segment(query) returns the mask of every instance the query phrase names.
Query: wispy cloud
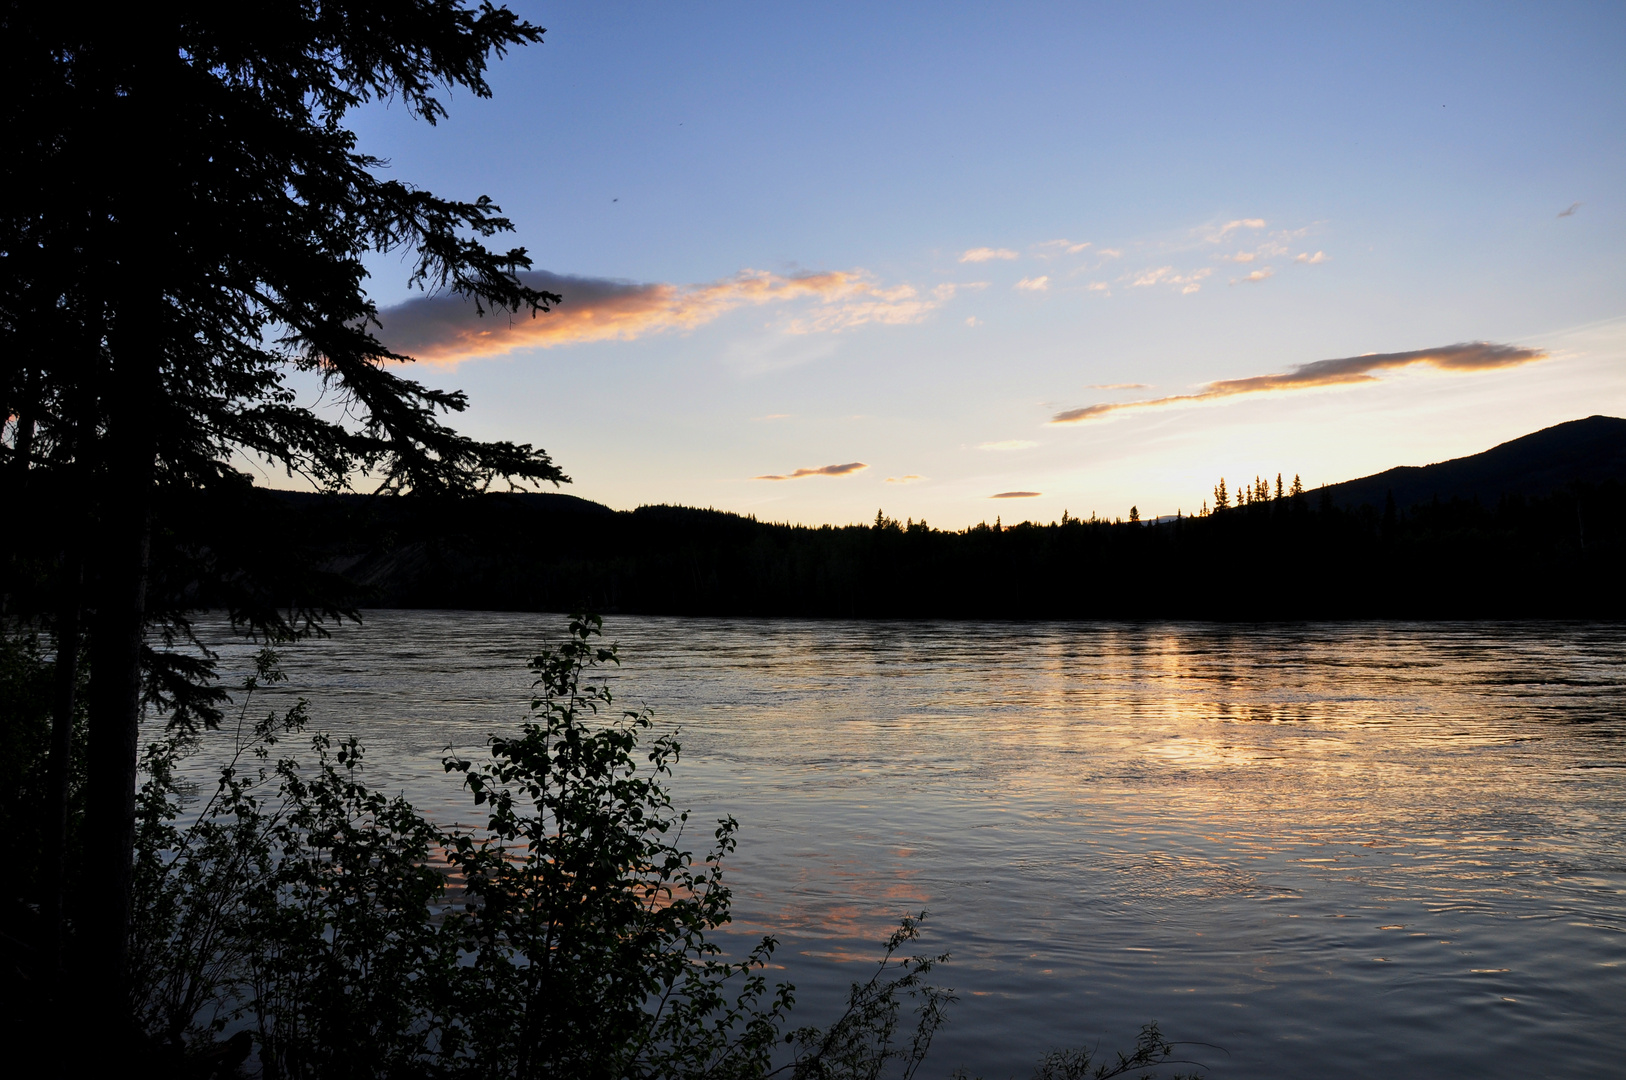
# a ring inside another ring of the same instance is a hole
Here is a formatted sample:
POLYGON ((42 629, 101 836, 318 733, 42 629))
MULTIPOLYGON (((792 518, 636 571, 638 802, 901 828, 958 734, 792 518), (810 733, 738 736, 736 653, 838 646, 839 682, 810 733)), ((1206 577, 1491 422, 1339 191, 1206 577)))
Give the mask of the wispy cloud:
POLYGON ((1095 389, 1112 390, 1139 389, 1148 388, 1149 384, 1135 383, 1115 383, 1113 384, 1090 384, 1089 388, 1095 389))
POLYGON ((1556 215, 1560 218, 1573 216, 1583 204, 1580 202, 1576 202, 1556 215))
POLYGON ((991 451, 1012 451, 1032 448, 1038 446, 1038 442, 1030 440, 1008 440, 996 442, 985 442, 977 445, 977 449, 991 451))
POLYGON ((667 331, 693 329, 739 307, 801 301, 816 304, 811 313, 790 321, 785 328, 792 333, 837 331, 868 323, 909 323, 919 321, 954 294, 955 285, 941 286, 924 296, 908 285, 884 288, 860 270, 787 275, 747 269, 732 277, 706 284, 680 286, 529 272, 519 275, 524 284, 563 295, 564 299, 553 311, 533 317, 499 312, 480 316, 472 303, 450 293, 416 298, 381 312, 382 338, 391 349, 429 363, 451 365, 473 358, 499 355, 525 348, 541 348, 608 340, 630 340, 667 331))
POLYGON ((1312 264, 1311 265, 1323 263, 1329 260, 1329 256, 1323 251, 1319 250, 1312 254, 1307 252, 1301 253, 1295 257, 1294 261, 1297 263, 1312 264))
POLYGON ((1191 293, 1199 290, 1201 281, 1211 275, 1211 268, 1203 268, 1188 274, 1179 274, 1171 265, 1145 270, 1130 280, 1131 287, 1147 287, 1163 284, 1183 286, 1182 293, 1191 293))
POLYGON ((950 283, 940 284, 923 296, 907 284, 885 290, 866 283, 863 287, 827 299, 809 314, 790 319, 785 325, 786 332, 796 334, 838 332, 869 323, 892 325, 917 323, 953 297, 960 286, 950 283))
POLYGON ((779 413, 765 415, 756 419, 763 421, 768 421, 788 418, 793 414, 779 413))
POLYGON ((1108 248, 1104 248, 1099 250, 1098 254, 1104 258, 1116 258, 1120 257, 1125 253, 1120 249, 1108 248))
POLYGON ((848 475, 867 468, 867 464, 860 462, 849 462, 849 463, 830 465, 814 468, 800 468, 789 474, 777 475, 763 475, 752 478, 759 480, 781 481, 816 476, 841 476, 848 475))
POLYGON ((1048 291, 1050 278, 1046 275, 1036 277, 1026 277, 1015 283, 1014 288, 1029 291, 1048 291))
POLYGON ((1086 287, 1086 291, 1097 292, 1108 292, 1109 288, 1108 284, 1104 282, 1091 282, 1086 287))
POLYGON ((1272 267, 1267 266, 1254 271, 1244 277, 1239 279, 1231 279, 1230 284, 1245 283, 1257 283, 1268 279, 1274 275, 1274 271, 1272 267))
POLYGON ((927 477, 915 474, 908 474, 900 477, 890 477, 886 478, 885 483, 892 484, 907 484, 926 481, 927 477))
POLYGON ((959 262, 964 263, 979 263, 994 260, 1013 260, 1019 258, 1019 254, 1014 250, 999 248, 980 247, 967 250, 960 257, 959 262))
POLYGON ((1240 252, 1230 256, 1217 256, 1236 263, 1248 263, 1254 261, 1256 257, 1256 253, 1240 252))
POLYGON ((1078 254, 1093 246, 1090 242, 1075 242, 1065 239, 1056 239, 1033 245, 1033 251, 1041 257, 1053 257, 1063 254, 1078 254))
POLYGON ((1219 243, 1239 229, 1260 229, 1266 227, 1267 223, 1264 219, 1255 218, 1232 220, 1221 226, 1209 230, 1205 238, 1212 243, 1219 243))
POLYGON ((1042 492, 1028 491, 1009 491, 988 496, 992 499, 1003 499, 1026 498, 1038 497, 1042 496, 1042 492))
POLYGON ((1469 342, 1431 349, 1324 360, 1297 366, 1288 372, 1212 382, 1195 393, 1139 401, 1097 404, 1056 413, 1050 424, 1077 423, 1125 410, 1185 405, 1248 394, 1374 382, 1379 381, 1377 372, 1422 365, 1450 372, 1475 372, 1509 368, 1547 358, 1544 350, 1486 342, 1469 342))

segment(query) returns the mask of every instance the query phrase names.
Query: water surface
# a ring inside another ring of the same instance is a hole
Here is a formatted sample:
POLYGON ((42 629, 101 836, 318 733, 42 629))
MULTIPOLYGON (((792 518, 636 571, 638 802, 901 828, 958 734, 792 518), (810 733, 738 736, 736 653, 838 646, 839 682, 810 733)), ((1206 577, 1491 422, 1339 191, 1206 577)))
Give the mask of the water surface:
MULTIPOLYGON (((1274 626, 757 621, 616 617, 605 625, 624 657, 616 694, 682 729, 684 753, 673 788, 703 821, 732 812, 744 828, 731 868, 737 931, 777 934, 803 1023, 826 1019, 900 913, 929 908, 927 948, 954 954, 941 976, 961 994, 926 1071, 1024 1077, 1045 1047, 1129 1045, 1140 1023, 1155 1019, 1216 1077, 1584 1077, 1626 1073, 1626 627, 1594 624, 1303 624, 1274 626)), ((374 776, 444 822, 479 820, 439 760, 449 744, 470 751, 523 716, 529 680, 522 663, 564 620, 545 615, 381 611, 330 639, 290 648, 288 692, 308 696, 318 725, 363 737, 374 776)))

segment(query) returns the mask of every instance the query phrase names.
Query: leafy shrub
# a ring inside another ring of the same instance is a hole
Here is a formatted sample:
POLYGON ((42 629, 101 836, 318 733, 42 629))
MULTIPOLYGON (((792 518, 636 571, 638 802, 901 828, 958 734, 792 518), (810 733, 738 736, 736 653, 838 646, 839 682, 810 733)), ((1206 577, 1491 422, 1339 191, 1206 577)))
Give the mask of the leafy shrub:
POLYGON ((595 617, 579 617, 564 642, 531 661, 537 676, 531 719, 513 736, 492 739, 487 762, 447 757, 489 817, 483 830, 441 830, 409 806, 366 786, 360 745, 311 735, 312 765, 275 755, 281 741, 304 730, 306 705, 250 719, 254 690, 279 676, 274 652, 261 652, 236 722, 230 759, 206 800, 189 791, 180 767, 193 738, 174 731, 146 750, 140 803, 134 955, 139 1017, 161 1053, 192 1058, 228 1028, 254 1030, 262 1073, 269 1077, 760 1077, 781 1071, 806 1080, 877 1076, 894 1065, 910 1077, 923 1058, 951 995, 923 982, 938 958, 894 959, 898 948, 918 935, 918 919, 904 921, 869 983, 855 985, 847 1012, 827 1031, 805 1027, 789 1036, 791 1060, 774 1068, 794 990, 762 977, 776 942, 766 937, 743 960, 729 961, 707 935, 728 922, 730 898, 721 870, 738 828, 732 817, 717 823, 708 852, 698 860, 682 846, 688 815, 674 811, 664 784, 681 749, 671 733, 642 742, 652 725, 647 709, 603 721, 614 700, 593 669, 618 662, 595 617), (920 997, 917 1028, 905 1044, 897 1040, 901 1001, 920 997))
POLYGON ((247 1021, 258 1031, 261 1069, 269 1077, 410 1075, 438 1056, 443 987, 457 959, 453 941, 431 906, 444 890, 443 877, 429 862, 441 834, 400 798, 387 798, 364 784, 361 747, 316 733, 310 740, 316 761, 308 776, 295 758, 271 759, 280 738, 303 730, 306 704, 250 722, 247 712, 253 691, 264 681, 278 678, 275 653, 261 652, 233 735, 234 751, 208 800, 190 812, 177 767, 191 741, 173 734, 149 748, 142 763, 148 777, 140 793, 136 854, 136 900, 132 944, 138 1018, 153 1041, 173 1054, 247 1021))
POLYGON ((756 1076, 766 1070, 792 990, 783 984, 770 993, 760 973, 775 945, 769 937, 739 963, 726 962, 706 934, 729 921, 730 894, 722 879, 722 860, 735 846, 736 821, 719 821, 710 850, 699 863, 680 845, 688 814, 674 811, 663 783, 680 751, 673 734, 657 736, 639 761, 639 739, 652 725, 649 711, 627 711, 605 726, 594 721, 613 704, 609 686, 584 680, 592 667, 617 661, 615 650, 593 644, 601 622, 594 617, 575 619, 567 641, 530 662, 537 679, 531 719, 515 737, 492 739, 490 761, 476 768, 467 759, 447 758, 447 770, 463 772, 477 804, 490 807, 486 830, 449 837, 448 861, 469 902, 453 925, 467 962, 455 975, 468 1027, 463 1033, 484 1067, 517 1077, 756 1076), (736 976, 743 982, 731 1002, 724 986, 736 976))

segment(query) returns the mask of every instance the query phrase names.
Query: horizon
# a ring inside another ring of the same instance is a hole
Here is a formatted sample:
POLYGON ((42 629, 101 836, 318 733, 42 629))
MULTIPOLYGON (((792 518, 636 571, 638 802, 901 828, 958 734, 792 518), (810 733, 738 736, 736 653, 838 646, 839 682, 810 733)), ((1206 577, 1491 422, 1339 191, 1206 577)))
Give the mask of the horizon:
MULTIPOLYGON (((622 513, 645 508, 663 507, 733 514, 764 524, 794 528, 818 529, 827 526, 839 528, 871 526, 874 519, 840 523, 819 523, 770 518, 748 511, 735 511, 723 507, 690 505, 670 502, 645 502, 629 507, 613 507, 560 486, 539 490, 513 488, 489 492, 493 494, 536 494, 576 499, 612 512, 622 513)), ((1367 475, 1313 485, 1302 484, 1302 478, 1295 474, 1290 480, 1284 473, 1280 477, 1287 488, 1299 482, 1306 495, 1325 489, 1359 484, 1403 469, 1422 470, 1482 456, 1511 443, 1558 428, 1591 420, 1609 420, 1626 423, 1626 418, 1594 414, 1556 424, 1503 442, 1474 453, 1434 462, 1395 465, 1367 475)), ((1069 515, 1076 521, 1094 521, 1097 517, 1104 523, 1128 520, 1128 512, 1073 514, 1065 506, 1061 515, 1049 522, 1052 526, 1069 515)), ((1199 510, 1186 515, 1181 507, 1172 513, 1153 515, 1140 513, 1141 524, 1153 525, 1171 522, 1182 516, 1195 516, 1212 509, 1204 499, 1199 510)), ((1215 484, 1223 481, 1235 495, 1240 495, 1245 487, 1261 479, 1270 484, 1274 477, 1259 475, 1250 478, 1239 474, 1235 477, 1220 477, 1215 484)), ((940 531, 957 532, 988 525, 985 518, 965 525, 945 527, 929 526, 940 531)), ((1044 519, 1013 518, 1013 524, 1045 524, 1044 519)), ((877 511, 895 524, 898 520, 880 506, 877 511)), ((308 492, 306 488, 272 488, 273 491, 308 492)), ((930 524, 924 519, 914 523, 924 526, 930 524)), ((1131 504, 1130 510, 1138 512, 1138 504, 1131 504)), ((996 525, 1002 516, 995 513, 996 525)))
POLYGON ((474 319, 459 300, 407 292, 401 265, 377 258, 371 283, 387 343, 420 357, 413 377, 470 394, 462 430, 544 446, 575 482, 558 490, 620 509, 669 502, 816 525, 910 518, 953 529, 996 518, 1193 513, 1219 476, 1300 475, 1306 488, 1468 455, 1570 419, 1626 412, 1626 222, 1620 190, 1626 12, 1602 5, 1325 12, 1262 4, 1213 12, 1035 6, 990 17, 973 7, 637 10, 515 4, 548 35, 494 66, 490 102, 457 97, 432 129, 384 103, 356 114, 361 150, 389 159, 391 175, 456 198, 490 195, 514 221, 544 284, 566 301, 537 320, 474 319))

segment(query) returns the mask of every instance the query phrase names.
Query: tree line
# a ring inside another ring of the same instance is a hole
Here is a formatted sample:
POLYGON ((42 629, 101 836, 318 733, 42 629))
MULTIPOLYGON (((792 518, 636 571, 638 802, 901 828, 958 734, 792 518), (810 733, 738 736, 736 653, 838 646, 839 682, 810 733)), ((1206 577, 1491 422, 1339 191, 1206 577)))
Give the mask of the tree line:
POLYGON ((1618 484, 1576 485, 1536 498, 1434 501, 1409 507, 1337 506, 1327 494, 1285 483, 1280 498, 1259 481, 1240 504, 1225 499, 1197 514, 1152 522, 1063 514, 1058 521, 983 524, 952 531, 879 513, 868 525, 810 527, 772 523, 721 511, 650 505, 626 513, 505 494, 414 505, 361 498, 289 500, 301 533, 326 538, 315 556, 376 606, 551 611, 585 606, 598 611, 683 615, 875 618, 1196 618, 1205 619, 1619 617, 1626 614, 1626 495, 1618 484))
MULTIPOLYGON (((1269 481, 1256 475, 1251 487, 1245 484, 1236 489, 1236 505, 1240 507, 1273 500, 1269 481)), ((1284 488, 1282 473, 1277 473, 1275 480, 1274 500, 1279 503, 1285 499, 1301 499, 1305 493, 1300 476, 1295 474, 1290 488, 1284 488)), ((1231 496, 1227 489, 1225 477, 1221 477, 1213 490, 1215 511, 1231 508, 1231 496)), ((1207 516, 1209 509, 1205 498, 1198 516, 1207 516)))

